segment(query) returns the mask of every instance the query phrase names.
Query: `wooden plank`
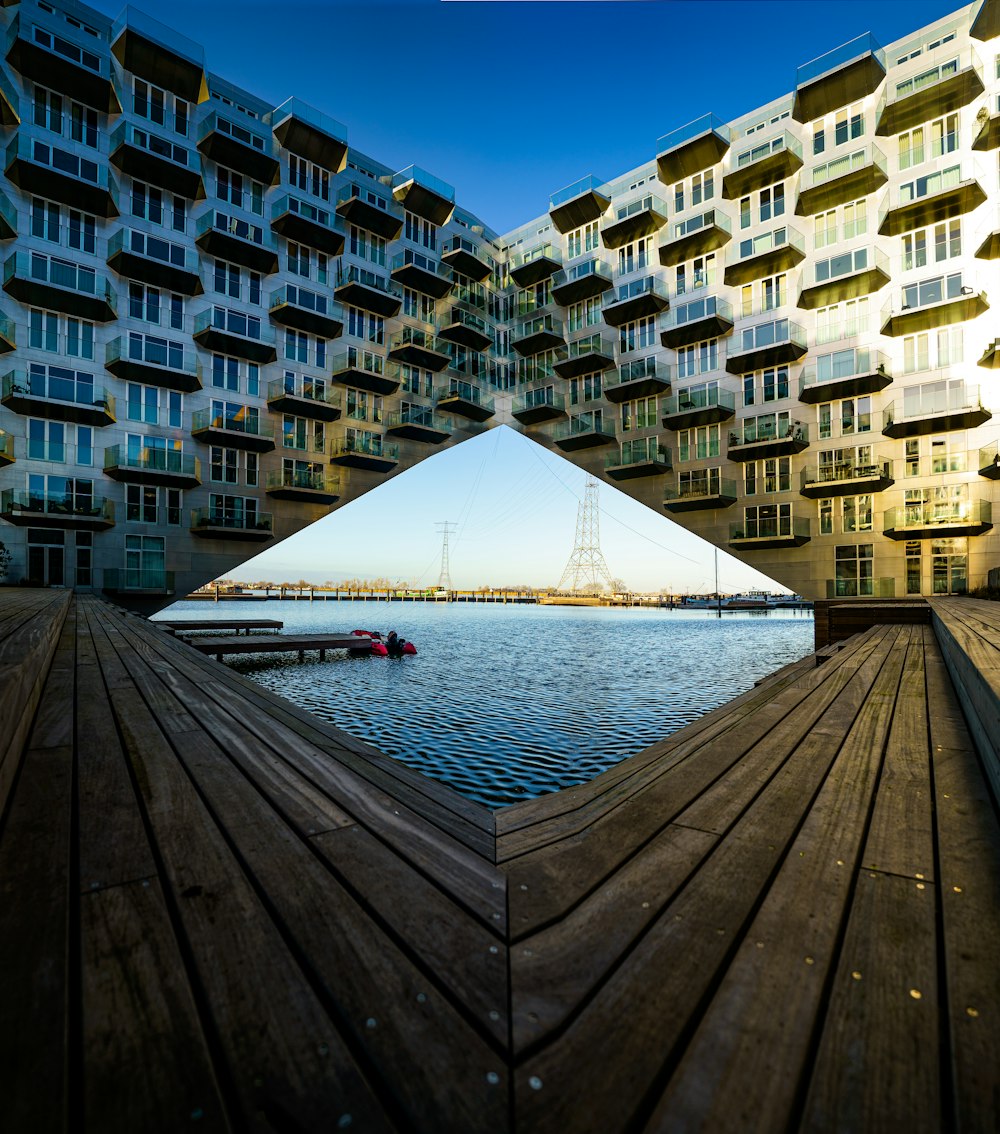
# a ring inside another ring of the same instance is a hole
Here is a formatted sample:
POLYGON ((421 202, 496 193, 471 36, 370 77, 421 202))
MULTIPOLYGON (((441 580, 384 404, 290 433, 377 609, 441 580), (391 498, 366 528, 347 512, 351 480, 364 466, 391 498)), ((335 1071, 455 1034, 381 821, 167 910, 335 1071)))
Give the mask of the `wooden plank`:
POLYGON ((228 629, 238 631, 243 630, 247 632, 252 629, 283 629, 284 621, 272 619, 178 619, 174 620, 156 618, 149 621, 151 627, 168 629, 174 631, 228 629))
POLYGON ((229 1131, 231 1127, 188 979, 159 884, 154 877, 83 895, 80 911, 82 991, 82 1041, 85 1064, 83 1110, 84 1128, 96 1131, 142 1131, 146 1134, 170 1134, 196 1123, 198 1130, 229 1131))
POLYGON ((937 973, 934 885, 872 871, 859 872, 848 923, 801 1118, 802 1130, 839 1134, 847 1130, 896 1129, 933 1134, 949 1126, 943 1119, 939 1050, 939 995, 937 973))
POLYGON ((218 656, 236 654, 286 652, 301 652, 305 650, 340 649, 371 652, 371 639, 337 634, 295 634, 279 635, 260 634, 252 636, 200 637, 191 639, 186 645, 202 653, 218 656))
MULTIPOLYGON (((787 853, 805 812, 828 773, 851 721, 839 736, 813 730, 801 742, 779 776, 774 778, 707 859, 695 876, 634 945, 625 962, 615 969, 554 1042, 527 1058, 518 1068, 516 1083, 516 1121, 541 1134, 570 1129, 581 1132, 628 1128, 649 1092, 656 1090, 663 1071, 681 1054, 679 1048, 697 1012, 721 979, 729 956, 744 936, 762 893, 787 853), (596 1086, 585 1093, 575 1088, 581 1080, 596 1086), (532 1080, 540 1081, 545 1090, 532 1088, 532 1080)), ((872 679, 883 666, 876 656, 871 661, 872 679)), ((516 916, 512 891, 512 919, 516 916)))
POLYGON ((906 630, 899 638, 875 679, 854 706, 854 720, 816 797, 799 801, 809 807, 798 833, 763 897, 762 903, 653 1113, 651 1127, 697 1123, 711 1130, 791 1130, 813 1033, 823 1026, 824 987, 834 964, 862 852, 872 800, 884 782, 879 773, 890 738, 901 677, 914 640, 921 651, 920 635, 906 630))

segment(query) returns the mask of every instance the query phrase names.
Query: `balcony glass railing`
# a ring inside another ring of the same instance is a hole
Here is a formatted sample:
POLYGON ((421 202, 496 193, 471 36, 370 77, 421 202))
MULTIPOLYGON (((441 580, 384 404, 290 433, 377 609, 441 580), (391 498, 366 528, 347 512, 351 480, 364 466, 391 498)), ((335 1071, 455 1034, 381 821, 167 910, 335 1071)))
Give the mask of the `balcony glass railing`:
POLYGON ((352 284, 356 284, 402 300, 402 290, 382 276, 372 271, 355 266, 342 264, 338 269, 335 286, 339 288, 352 284))
POLYGON ((274 424, 255 409, 241 406, 239 409, 224 413, 214 412, 208 408, 197 410, 192 414, 192 433, 210 429, 228 431, 265 439, 274 439, 274 424))
POLYGON ((605 468, 621 467, 655 462, 668 467, 672 464, 670 450, 660 445, 656 437, 647 437, 622 441, 618 451, 608 454, 605 458, 605 468))
POLYGON ((663 198, 645 187, 634 191, 627 196, 619 196, 612 205, 613 223, 625 220, 632 216, 651 211, 665 216, 667 212, 667 207, 663 198))
POLYGON ((442 386, 437 396, 439 400, 445 398, 459 398, 466 402, 484 407, 492 411, 496 408, 494 399, 485 394, 480 386, 473 383, 451 378, 448 383, 442 386))
POLYGON ((102 33, 96 38, 83 29, 79 24, 75 25, 43 9, 34 8, 13 20, 8 31, 8 46, 18 36, 58 57, 53 60, 53 65, 58 65, 60 59, 68 61, 97 75, 107 78, 110 71, 110 61, 100 52, 106 43, 106 35, 102 33))
POLYGON ((653 378, 669 383, 671 376, 671 369, 670 364, 658 360, 653 356, 648 356, 623 364, 618 370, 616 380, 608 385, 616 384, 621 385, 647 378, 653 378))
POLYGON ((69 493, 41 493, 7 488, 0 496, 0 513, 20 512, 41 515, 70 518, 100 519, 109 523, 114 523, 114 503, 104 497, 69 493))
POLYGON ((42 253, 21 251, 10 255, 4 264, 4 287, 14 278, 39 282, 84 295, 102 298, 114 311, 117 306, 117 296, 106 276, 92 268, 42 253))
POLYGON ((815 466, 808 466, 801 471, 801 486, 805 488, 811 486, 818 486, 856 480, 891 479, 891 461, 882 459, 861 463, 850 460, 815 466))
POLYGON ((269 512, 247 511, 234 511, 214 509, 211 506, 191 509, 191 529, 206 528, 214 528, 239 531, 256 531, 271 532, 273 528, 273 514, 269 512))
POLYGON ((701 230, 708 228, 718 228, 727 233, 731 233, 732 229, 730 219, 720 211, 712 209, 680 221, 674 223, 671 230, 671 240, 679 240, 701 230))
POLYGON ((524 339, 542 332, 547 332, 561 337, 564 332, 564 324, 562 320, 551 314, 545 314, 528 319, 517 325, 513 334, 513 339, 515 343, 524 339))
POLYGON ((261 223, 256 223, 212 209, 200 217, 196 223, 196 239, 213 230, 230 237, 234 237, 269 251, 275 251, 277 247, 277 238, 261 223))
POLYGON ((270 294, 269 310, 273 311, 280 306, 288 305, 343 321, 343 312, 340 304, 324 295, 294 284, 287 284, 270 294))
POLYGON ((320 403, 326 406, 339 407, 341 403, 341 392, 325 380, 316 380, 297 375, 269 381, 267 392, 268 401, 289 397, 320 403))
POLYGON ((257 317, 226 308, 217 307, 197 314, 194 321, 194 336, 211 329, 274 346, 276 340, 273 329, 264 323, 257 317))
POLYGON ((728 442, 730 447, 753 444, 791 440, 804 443, 809 441, 809 428, 807 424, 791 418, 788 412, 751 417, 731 424, 728 430, 728 442))
POLYGON ((905 388, 900 396, 885 408, 885 425, 889 426, 895 422, 959 413, 983 410, 979 386, 967 384, 959 380, 939 380, 905 388))
POLYGON ((383 356, 375 352, 352 347, 345 350, 339 351, 333 355, 332 364, 332 373, 336 374, 349 369, 358 370, 373 374, 383 374, 387 362, 383 356))
POLYGON ((120 229, 112 235, 108 245, 108 259, 119 253, 135 254, 144 258, 156 260, 164 264, 192 274, 198 274, 198 258, 194 251, 174 242, 166 240, 154 234, 130 229, 120 229))
POLYGON ((538 260, 545 259, 561 264, 563 258, 561 250, 555 247, 550 243, 545 243, 515 254, 510 261, 510 266, 513 270, 538 260))
POLYGON ((608 197, 607 186, 591 174, 561 189, 550 196, 549 203, 549 211, 566 202, 587 193, 597 193, 608 197))
POLYGON ((614 430, 613 424, 604 422, 602 411, 580 413, 573 416, 568 421, 557 426, 553 432, 554 439, 560 439, 597 433, 604 433, 613 436, 614 430))
POLYGON ((14 446, 14 439, 12 435, 1 429, 0 430, 0 457, 4 458, 7 462, 11 462, 15 459, 14 446))
POLYGON ((613 353, 613 344, 611 340, 598 334, 593 334, 568 344, 567 357, 570 360, 596 355, 611 357, 613 353))
POLYGON ((455 203, 455 190, 453 186, 429 173, 416 165, 411 165, 393 175, 391 186, 394 191, 411 181, 434 193, 448 202, 455 203))
POLYGON ((115 413, 115 398, 108 390, 94 385, 93 376, 55 365, 29 370, 16 369, 3 376, 2 383, 2 395, 3 399, 20 394, 30 397, 63 402, 86 407, 95 407, 106 410, 113 417, 115 413))
POLYGON ((865 33, 848 42, 798 67, 796 74, 796 86, 801 87, 821 76, 838 69, 853 60, 866 55, 873 55, 885 70, 885 59, 883 49, 870 33, 865 33))
POLYGON ((883 527, 885 531, 897 531, 954 526, 966 527, 992 524, 992 507, 990 501, 954 498, 886 509, 883 527))
POLYGON ((200 375, 200 371, 195 352, 178 342, 174 342, 158 337, 130 331, 129 336, 118 336, 107 344, 105 352, 105 366, 110 368, 116 363, 123 360, 160 367, 194 376, 200 375))
POLYGON ((197 152, 183 145, 126 121, 122 121, 111 134, 109 142, 109 150, 112 154, 123 144, 145 151, 154 156, 191 170, 198 170, 200 162, 197 152))
POLYGON ((271 207, 271 216, 272 222, 287 214, 293 214, 301 217, 305 220, 343 235, 344 231, 343 220, 330 210, 302 200, 294 196, 286 194, 277 199, 271 207))
POLYGON ((667 488, 664 497, 664 503, 675 500, 696 499, 720 496, 736 499, 738 492, 736 480, 721 478, 717 470, 706 470, 702 472, 694 472, 684 479, 679 479, 676 487, 667 488))
POLYGON ((564 395, 556 393, 552 385, 529 391, 514 397, 512 407, 514 413, 545 407, 549 407, 561 411, 565 409, 565 399, 564 395))
POLYGON ((175 573, 158 566, 146 566, 120 569, 116 568, 104 568, 103 573, 103 589, 110 591, 147 591, 160 594, 173 594, 175 589, 175 573))
POLYGON ((212 111, 201 123, 198 135, 200 142, 213 133, 223 135, 260 154, 274 158, 276 153, 276 148, 272 137, 269 132, 265 134, 251 129, 245 124, 219 111, 212 111))
POLYGON ((807 342, 803 328, 790 320, 784 319, 758 324, 753 327, 744 329, 740 334, 739 342, 733 354, 740 354, 761 349, 769 346, 790 343, 805 349, 807 342))
POLYGON ((802 162, 802 147, 798 140, 785 129, 777 134, 764 139, 737 153, 734 164, 735 169, 747 169, 775 153, 787 151, 796 156, 802 162))
POLYGON ((904 286, 900 295, 890 297, 883 306, 881 314, 883 327, 894 315, 904 315, 909 312, 974 297, 981 294, 980 280, 976 274, 967 270, 963 270, 945 275, 939 275, 904 286))
POLYGON ((804 171, 801 180, 801 192, 833 181, 869 166, 877 167, 887 179, 888 169, 885 156, 877 146, 868 144, 850 152, 830 159, 804 171))
POLYGON ((728 145, 731 141, 732 133, 730 127, 715 115, 710 113, 700 117, 658 138, 657 145, 657 155, 663 154, 707 133, 712 132, 716 134, 728 145))
POLYGON ((664 399, 661 404, 661 413, 666 416, 715 407, 735 413, 736 399, 734 392, 722 389, 699 387, 681 391, 664 399))
POLYGON ((291 97, 276 108, 266 119, 273 127, 277 127, 287 118, 294 117, 323 134, 338 141, 346 143, 348 138, 347 128, 344 124, 314 108, 296 97, 291 97))
POLYGON ((791 539, 810 539, 810 519, 791 516, 775 515, 777 516, 747 517, 744 521, 730 524, 730 542, 742 540, 791 539))
POLYGON ((732 324, 733 318, 732 306, 725 300, 714 296, 705 297, 672 306, 666 317, 666 327, 679 327, 709 318, 718 317, 732 324))
POLYGON ((393 272, 404 267, 413 266, 432 275, 450 280, 450 270, 447 265, 442 263, 435 259, 410 249, 406 249, 392 257, 390 268, 393 272))
POLYGON ((740 240, 731 253, 730 263, 739 263, 786 247, 791 248, 805 256, 805 242, 801 233, 790 226, 784 225, 770 232, 740 240))
POLYGON ((339 479, 331 477, 320 471, 294 470, 283 470, 268 471, 266 478, 266 490, 271 491, 286 488, 301 489, 338 494, 340 486, 339 479))
POLYGON ((397 462, 399 453, 398 445, 385 442, 381 435, 371 435, 369 436, 349 436, 331 443, 331 458, 352 454, 368 456, 397 462))
POLYGON ((116 445, 104 449, 104 469, 116 468, 160 472, 196 478, 200 478, 200 460, 177 449, 153 448, 143 448, 137 451, 130 451, 125 445, 116 445))
POLYGON ((114 200, 118 198, 117 189, 109 177, 107 166, 94 161, 89 157, 67 150, 41 139, 18 134, 9 144, 6 151, 5 168, 9 167, 14 160, 24 160, 46 167, 92 186, 109 192, 114 200))
POLYGON ((454 429, 452 418, 436 413, 431 407, 411 405, 398 411, 390 412, 385 419, 387 428, 397 428, 410 425, 447 433, 451 433, 454 429))
POLYGON ((885 106, 902 101, 921 92, 938 85, 966 70, 971 70, 983 80, 983 67, 978 55, 971 47, 955 50, 953 41, 922 54, 908 66, 894 71, 891 81, 887 83, 878 105, 876 119, 880 119, 885 106))
POLYGON ((603 306, 607 307, 646 295, 654 295, 667 301, 669 294, 665 283, 660 279, 654 276, 647 276, 628 283, 618 285, 613 294, 605 298, 603 306))
POLYGON ((815 260, 806 267, 802 277, 802 288, 807 289, 866 271, 877 270, 889 276, 889 258, 879 249, 873 246, 862 246, 827 257, 815 260))
POLYGON ((820 355, 803 367, 800 383, 800 393, 810 387, 878 373, 889 377, 889 359, 882 351, 866 348, 849 348, 820 355))

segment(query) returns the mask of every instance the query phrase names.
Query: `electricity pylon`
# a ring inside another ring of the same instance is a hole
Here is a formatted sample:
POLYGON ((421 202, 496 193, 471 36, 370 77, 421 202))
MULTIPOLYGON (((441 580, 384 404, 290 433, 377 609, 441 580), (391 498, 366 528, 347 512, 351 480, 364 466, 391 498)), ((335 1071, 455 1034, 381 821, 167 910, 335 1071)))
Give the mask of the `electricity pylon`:
POLYGON ((587 477, 584 499, 579 504, 574 547, 557 589, 578 591, 584 588, 599 590, 605 585, 613 587, 612 579, 600 547, 598 497, 599 483, 594 477, 587 477))
POLYGON ((436 525, 437 529, 442 533, 443 540, 442 544, 441 567, 438 585, 439 590, 452 590, 449 562, 449 535, 458 525, 450 522, 443 522, 436 525))

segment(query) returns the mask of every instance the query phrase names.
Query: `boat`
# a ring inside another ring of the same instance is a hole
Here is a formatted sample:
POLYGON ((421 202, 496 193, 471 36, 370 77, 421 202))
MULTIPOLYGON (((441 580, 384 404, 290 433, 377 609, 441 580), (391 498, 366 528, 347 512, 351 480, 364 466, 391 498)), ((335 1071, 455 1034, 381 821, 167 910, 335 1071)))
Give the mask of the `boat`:
POLYGON ((415 645, 403 638, 397 637, 393 631, 384 638, 380 631, 372 631, 360 629, 356 629, 351 632, 353 636, 370 639, 370 650, 360 650, 352 652, 369 654, 375 656, 382 656, 399 657, 416 655, 417 649, 415 645))

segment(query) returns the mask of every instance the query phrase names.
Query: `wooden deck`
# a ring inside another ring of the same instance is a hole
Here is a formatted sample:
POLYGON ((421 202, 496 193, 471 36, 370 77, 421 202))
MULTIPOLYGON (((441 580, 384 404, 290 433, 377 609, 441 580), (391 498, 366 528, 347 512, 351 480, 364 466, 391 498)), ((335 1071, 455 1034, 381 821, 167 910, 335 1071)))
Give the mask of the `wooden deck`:
POLYGON ((284 625, 283 621, 274 619, 179 619, 175 620, 157 619, 151 624, 173 633, 183 633, 189 631, 227 630, 238 634, 241 630, 247 634, 252 630, 281 630, 284 625))
POLYGON ((306 651, 318 651, 321 661, 328 650, 346 650, 369 653, 372 643, 370 637, 324 633, 262 634, 252 635, 204 636, 190 639, 188 644, 199 652, 213 656, 218 660, 227 655, 254 653, 297 653, 301 661, 306 651))
POLYGON ((850 640, 818 666, 810 656, 590 783, 492 814, 292 706, 138 618, 91 597, 0 590, 0 706, 5 748, 0 843, 0 1085, 5 1131, 328 1131, 341 1129, 488 1132, 995 1130, 1000 1084, 1000 836, 996 808, 931 625, 880 625, 850 640), (35 703, 5 691, 34 687, 35 703))

